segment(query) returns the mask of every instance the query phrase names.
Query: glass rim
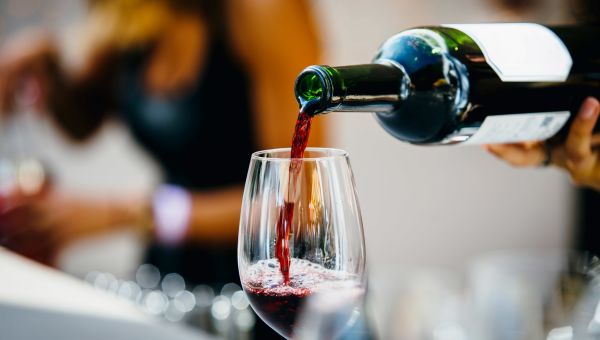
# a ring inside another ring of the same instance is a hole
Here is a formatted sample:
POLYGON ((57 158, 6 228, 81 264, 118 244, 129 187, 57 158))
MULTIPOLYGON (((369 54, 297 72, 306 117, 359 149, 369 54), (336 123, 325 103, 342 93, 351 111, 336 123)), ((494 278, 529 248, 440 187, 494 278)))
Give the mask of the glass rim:
MULTIPOLYGON (((344 158, 348 158, 349 155, 347 151, 340 149, 335 148, 317 147, 307 147, 305 151, 312 152, 320 152, 325 154, 323 156, 315 157, 309 157, 297 158, 303 161, 318 161, 322 160, 344 158)), ((254 152, 251 156, 251 160, 272 161, 290 161, 294 159, 290 157, 279 157, 265 156, 271 153, 275 153, 292 152, 290 147, 285 148, 278 148, 262 150, 254 152)))

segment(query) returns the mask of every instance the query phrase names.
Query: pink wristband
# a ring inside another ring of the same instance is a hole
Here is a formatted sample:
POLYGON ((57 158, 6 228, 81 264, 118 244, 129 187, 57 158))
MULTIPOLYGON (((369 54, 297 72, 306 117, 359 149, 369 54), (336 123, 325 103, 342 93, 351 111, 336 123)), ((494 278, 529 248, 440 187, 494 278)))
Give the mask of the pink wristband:
POLYGON ((190 221, 192 210, 192 199, 191 194, 182 188, 174 185, 161 185, 155 192, 153 196, 153 213, 156 238, 160 243, 170 245, 176 245, 182 242, 185 237, 190 221))

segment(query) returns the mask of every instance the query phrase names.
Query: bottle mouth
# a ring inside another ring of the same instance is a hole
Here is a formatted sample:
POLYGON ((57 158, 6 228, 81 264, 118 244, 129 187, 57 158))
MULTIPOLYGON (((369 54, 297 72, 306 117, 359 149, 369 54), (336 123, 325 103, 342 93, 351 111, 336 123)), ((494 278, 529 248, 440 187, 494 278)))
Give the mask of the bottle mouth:
POLYGON ((300 105, 301 111, 311 116, 324 112, 330 99, 332 91, 332 80, 330 71, 324 66, 312 65, 303 70, 296 79, 295 88, 296 99, 300 105))

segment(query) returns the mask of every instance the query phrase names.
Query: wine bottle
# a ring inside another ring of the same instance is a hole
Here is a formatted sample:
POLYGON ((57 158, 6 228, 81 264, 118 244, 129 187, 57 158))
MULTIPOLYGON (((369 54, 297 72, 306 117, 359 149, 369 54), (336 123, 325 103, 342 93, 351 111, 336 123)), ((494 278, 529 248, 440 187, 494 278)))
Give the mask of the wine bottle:
POLYGON ((371 64, 336 67, 324 66, 309 66, 299 74, 295 86, 295 94, 303 112, 313 115, 339 111, 375 112, 375 117, 387 132, 401 140, 417 144, 498 143, 543 140, 566 134, 568 126, 584 97, 600 95, 600 27, 548 27, 527 23, 504 24, 467 24, 417 28, 404 31, 388 39, 380 48, 371 64))

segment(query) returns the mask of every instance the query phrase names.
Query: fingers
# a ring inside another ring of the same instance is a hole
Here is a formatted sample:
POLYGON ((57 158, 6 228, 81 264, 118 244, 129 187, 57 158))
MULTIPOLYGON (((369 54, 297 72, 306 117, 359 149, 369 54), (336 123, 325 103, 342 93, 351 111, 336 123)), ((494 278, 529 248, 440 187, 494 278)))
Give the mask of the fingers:
POLYGON ((600 140, 600 136, 592 134, 600 113, 600 103, 595 98, 586 98, 572 124, 563 149, 564 159, 564 167, 569 173, 573 182, 578 185, 600 188, 600 165, 598 161, 598 155, 596 148, 599 144, 600 140))
POLYGON ((600 103, 594 98, 589 97, 585 100, 573 122, 565 143, 565 152, 568 162, 569 162, 576 166, 588 159, 592 153, 592 132, 597 121, 600 110, 600 103))
POLYGON ((529 166, 537 166, 543 163, 546 157, 544 148, 542 143, 538 142, 533 143, 503 144, 486 145, 484 148, 497 157, 505 161, 514 166, 522 167, 529 166))

